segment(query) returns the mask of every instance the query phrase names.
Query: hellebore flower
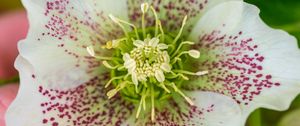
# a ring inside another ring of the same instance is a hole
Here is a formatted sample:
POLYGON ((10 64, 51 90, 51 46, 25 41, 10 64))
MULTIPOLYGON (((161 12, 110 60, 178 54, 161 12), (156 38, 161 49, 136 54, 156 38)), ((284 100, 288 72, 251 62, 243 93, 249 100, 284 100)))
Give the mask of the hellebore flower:
POLYGON ((280 30, 274 30, 266 26, 259 17, 259 10, 254 6, 238 0, 156 0, 145 2, 141 0, 72 0, 46 0, 42 1, 30 0, 22 0, 27 9, 30 22, 30 30, 26 39, 19 43, 20 56, 16 60, 16 68, 20 71, 21 84, 19 94, 7 112, 6 119, 8 126, 39 126, 43 125, 62 126, 69 126, 126 125, 192 125, 215 126, 243 126, 247 117, 255 108, 262 107, 278 110, 283 110, 287 108, 292 100, 300 91, 300 52, 295 38, 280 30))

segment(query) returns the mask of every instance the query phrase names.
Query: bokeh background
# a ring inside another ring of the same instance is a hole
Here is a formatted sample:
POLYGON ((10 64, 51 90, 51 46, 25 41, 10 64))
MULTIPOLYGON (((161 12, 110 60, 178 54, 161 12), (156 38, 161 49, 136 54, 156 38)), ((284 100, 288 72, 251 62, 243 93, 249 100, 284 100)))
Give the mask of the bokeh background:
MULTIPOLYGON (((246 2, 257 5, 261 10, 261 18, 271 27, 284 30, 295 36, 299 43, 300 37, 300 0, 245 0, 246 2)), ((264 109, 259 109, 252 113, 248 120, 247 126, 300 126, 300 94, 294 101, 291 106, 289 110, 281 112, 264 109)), ((20 1, 21 0, 1 0, 0 7, 0 18, 10 13, 18 12, 24 10, 20 1)), ((7 82, 12 82, 17 80, 14 76, 15 73, 12 70, 10 77, 5 80, 7 82)), ((5 83, 3 79, 4 78, 0 78, 0 86, 5 83)), ((8 47, 16 50, 16 45, 9 45, 14 47, 8 47)), ((9 67, 14 67, 12 63, 9 67)), ((1 58, 0 62, 4 62, 1 58)), ((300 43, 299 46, 300 48, 300 43)))

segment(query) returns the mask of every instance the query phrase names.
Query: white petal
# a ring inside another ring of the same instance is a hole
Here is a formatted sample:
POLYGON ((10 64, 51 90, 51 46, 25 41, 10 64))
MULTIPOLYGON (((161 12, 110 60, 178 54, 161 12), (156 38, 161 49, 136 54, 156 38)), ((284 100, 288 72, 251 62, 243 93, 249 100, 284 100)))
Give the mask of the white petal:
POLYGON ((16 61, 16 67, 20 73, 20 78, 21 82, 18 94, 16 98, 10 106, 6 114, 6 126, 33 126, 54 125, 65 126, 69 125, 71 126, 84 124, 93 126, 101 124, 105 122, 110 122, 111 125, 117 125, 125 121, 128 116, 132 113, 128 104, 124 104, 124 101, 118 96, 113 97, 109 102, 106 96, 105 98, 104 83, 102 83, 108 81, 102 79, 106 76, 99 76, 77 87, 68 89, 67 90, 47 88, 47 83, 38 76, 34 76, 35 72, 31 64, 23 58, 19 56, 16 61), (104 116, 106 115, 113 115, 111 116, 104 116), (92 118, 95 120, 90 120, 92 118))
POLYGON ((280 30, 275 30, 267 26, 259 17, 259 9, 254 6, 241 2, 227 2, 213 8, 202 17, 191 34, 190 39, 196 41, 203 57, 200 57, 201 64, 199 64, 201 69, 208 70, 208 74, 201 77, 188 85, 197 85, 203 89, 223 93, 234 98, 239 103, 242 108, 244 121, 254 109, 261 107, 278 110, 284 110, 288 108, 291 102, 300 92, 300 52, 298 48, 296 39, 285 32, 280 30))
POLYGON ((156 70, 155 73, 155 79, 156 77, 157 81, 162 82, 166 79, 165 78, 163 71, 159 70, 156 70))
POLYGON ((120 0, 119 2, 109 1, 93 1, 89 0, 85 1, 68 1, 62 0, 57 1, 43 0, 39 1, 33 0, 21 0, 27 10, 30 24, 30 28, 26 39, 18 44, 19 50, 21 55, 33 65, 37 75, 45 80, 52 87, 67 88, 79 86, 76 84, 84 83, 99 73, 99 62, 92 58, 86 58, 90 56, 86 50, 86 47, 93 45, 96 53, 100 51, 102 52, 100 43, 105 42, 112 39, 114 35, 116 36, 121 35, 122 31, 118 26, 110 25, 111 23, 108 16, 110 13, 123 19, 128 21, 126 0, 120 0))

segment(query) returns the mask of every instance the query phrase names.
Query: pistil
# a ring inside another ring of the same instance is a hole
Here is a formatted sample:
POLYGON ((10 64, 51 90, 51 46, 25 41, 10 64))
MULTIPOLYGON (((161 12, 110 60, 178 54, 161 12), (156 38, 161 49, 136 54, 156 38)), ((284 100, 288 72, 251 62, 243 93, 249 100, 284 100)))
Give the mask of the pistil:
POLYGON ((119 92, 127 98, 137 104, 136 119, 140 116, 142 110, 147 111, 147 101, 151 102, 148 107, 150 106, 151 116, 151 120, 155 122, 155 112, 156 104, 160 104, 160 101, 170 97, 172 93, 176 93, 182 96, 190 105, 194 105, 193 100, 184 94, 179 83, 183 80, 189 80, 189 76, 201 76, 207 74, 209 71, 203 71, 193 72, 184 70, 184 65, 181 64, 182 56, 187 55, 193 58, 198 59, 201 53, 197 50, 187 50, 183 49, 183 46, 188 46, 196 43, 189 41, 177 42, 182 39, 181 37, 187 20, 187 16, 185 16, 178 34, 175 38, 164 32, 162 25, 154 8, 146 3, 141 5, 142 17, 142 27, 140 30, 133 24, 118 18, 110 14, 109 16, 113 22, 114 22, 124 31, 125 37, 107 42, 102 48, 109 49, 113 49, 114 53, 110 56, 98 56, 95 52, 92 46, 87 47, 87 52, 94 58, 102 61, 103 66, 111 70, 112 70, 111 79, 106 83, 105 88, 114 87, 106 93, 109 99, 115 96, 119 92), (149 8, 154 15, 155 19, 155 26, 154 31, 150 28, 146 28, 145 16, 149 8), (127 25, 133 28, 133 32, 127 31, 124 25, 127 25))

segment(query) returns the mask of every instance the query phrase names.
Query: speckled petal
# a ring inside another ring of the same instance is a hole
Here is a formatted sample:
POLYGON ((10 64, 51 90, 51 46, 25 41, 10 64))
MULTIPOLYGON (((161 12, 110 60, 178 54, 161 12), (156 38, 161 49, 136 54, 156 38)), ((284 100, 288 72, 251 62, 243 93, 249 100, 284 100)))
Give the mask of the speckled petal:
POLYGON ((174 99, 164 105, 161 105, 159 109, 156 109, 155 117, 155 123, 151 122, 150 114, 143 115, 144 117, 138 119, 140 120, 135 120, 135 117, 133 116, 127 120, 127 122, 123 125, 131 125, 136 123, 136 125, 140 125, 153 126, 151 125, 160 126, 181 126, 185 125, 190 126, 196 125, 195 126, 242 126, 241 115, 241 110, 238 104, 234 100, 229 97, 216 93, 210 92, 194 91, 189 92, 185 92, 188 96, 192 98, 196 106, 191 106, 187 103, 182 101, 181 96, 174 95, 174 99))
POLYGON ((194 47, 200 49, 201 55, 199 67, 204 70, 208 70, 208 74, 193 81, 189 84, 187 88, 194 89, 208 90, 225 94, 236 100, 240 105, 243 110, 244 121, 250 112, 259 107, 263 107, 278 110, 282 110, 287 109, 292 100, 300 91, 300 51, 298 48, 296 39, 285 32, 280 30, 275 30, 267 26, 259 17, 259 9, 252 5, 241 2, 228 2, 219 5, 206 13, 198 23, 192 33, 190 39, 194 40, 199 43, 194 47), (197 85, 200 87, 192 87, 197 85))
MULTIPOLYGON (((198 19, 210 9, 219 4, 228 1, 233 1, 231 0, 128 0, 128 7, 129 19, 133 22, 138 26, 141 25, 141 19, 142 13, 140 9, 140 5, 144 2, 148 2, 149 4, 154 6, 154 7, 157 12, 158 16, 161 21, 164 28, 169 31, 179 30, 182 22, 185 16, 187 15, 188 17, 188 21, 186 24, 186 29, 184 30, 188 31, 192 30, 193 25, 198 21, 198 19)), ((152 13, 149 9, 145 19, 148 26, 154 26, 155 24, 155 18, 152 13)), ((190 32, 183 32, 185 35, 190 32)), ((241 1, 239 0, 233 0, 236 1, 241 1)))
POLYGON ((89 55, 86 50, 86 47, 93 46, 97 55, 101 55, 105 56, 105 52, 99 47, 109 40, 116 39, 123 34, 122 30, 109 19, 107 15, 110 14, 127 19, 127 8, 126 1, 120 0, 118 2, 107 0, 102 0, 98 1, 94 0, 75 1, 65 0, 43 0, 39 1, 35 0, 22 0, 23 3, 27 10, 30 23, 30 27, 27 38, 19 43, 19 47, 20 55, 29 61, 36 70, 36 76, 44 79, 51 87, 56 88, 56 87, 63 88, 75 87, 84 82, 99 74, 98 68, 101 64, 89 55))
POLYGON ((20 56, 16 59, 16 67, 20 73, 21 84, 18 95, 6 113, 6 120, 7 126, 79 126, 86 125, 90 126, 113 125, 119 125, 127 119, 131 115, 134 108, 131 103, 126 102, 117 95, 109 100, 105 94, 110 89, 104 89, 103 86, 106 81, 107 76, 100 76, 89 81, 77 87, 65 90, 47 88, 45 81, 38 77, 34 77, 35 70, 29 62, 20 56))

